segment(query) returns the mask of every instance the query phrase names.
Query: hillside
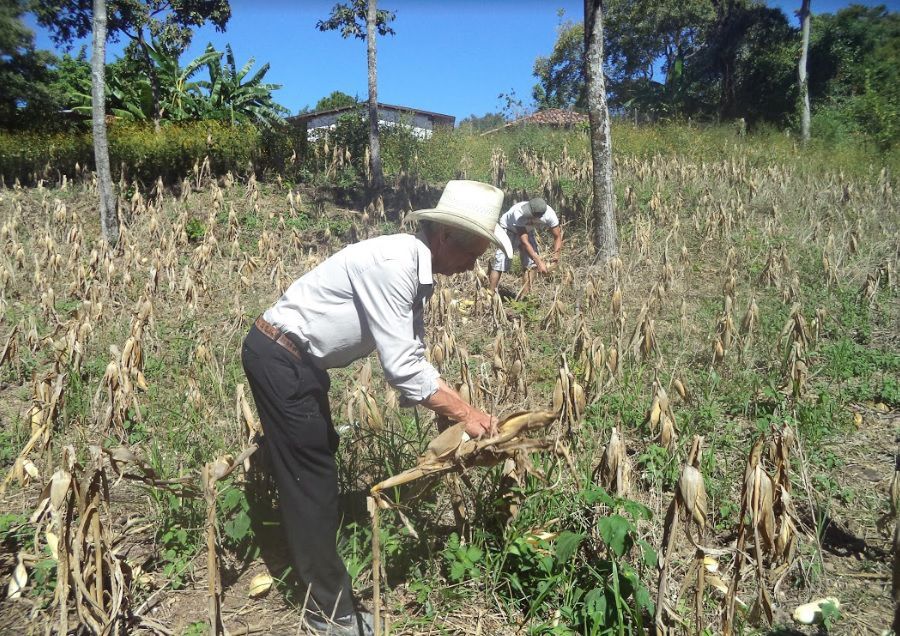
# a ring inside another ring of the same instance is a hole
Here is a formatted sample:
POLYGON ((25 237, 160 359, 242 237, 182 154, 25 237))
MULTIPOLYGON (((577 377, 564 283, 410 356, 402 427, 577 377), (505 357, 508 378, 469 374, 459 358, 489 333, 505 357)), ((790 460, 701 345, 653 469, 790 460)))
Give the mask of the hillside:
MULTIPOLYGON (((597 264, 588 237, 588 165, 583 135, 477 141, 470 149, 456 137, 410 160, 389 199, 388 218, 350 209, 327 188, 249 177, 188 175, 182 185, 127 190, 121 244, 113 251, 101 243, 91 176, 0 192, 0 461, 4 476, 0 507, 0 572, 26 571, 21 597, 0 604, 0 634, 47 633, 62 625, 116 626, 123 633, 202 634, 209 626, 208 586, 220 577, 221 618, 230 634, 295 633, 304 597, 291 587, 261 450, 244 460, 256 423, 240 362, 240 342, 255 317, 298 277, 350 241, 399 229, 391 217, 434 196, 449 168, 473 179, 505 176, 510 193, 542 194, 562 214, 566 240, 562 262, 519 297, 521 278, 506 274, 498 299, 485 290, 487 255, 474 272, 437 282, 428 324, 429 343, 441 343, 442 374, 456 384, 468 378, 473 401, 496 414, 550 408, 559 376, 584 388, 585 410, 551 424, 550 433, 569 447, 575 472, 554 454, 534 453, 532 475, 502 475, 502 468, 469 470, 454 499, 443 480, 425 491, 403 490, 397 500, 415 536, 396 512, 382 512, 383 605, 394 633, 500 634, 639 633, 652 628, 661 563, 666 563, 665 621, 676 631, 718 633, 734 572, 737 631, 764 632, 766 602, 775 626, 813 634, 790 620, 797 604, 836 596, 841 609, 828 613, 828 633, 879 633, 891 624, 892 498, 900 395, 898 194, 892 171, 820 152, 803 161, 798 151, 752 143, 718 144, 684 131, 668 146, 663 131, 654 139, 626 138, 616 160, 621 260, 597 264), (706 499, 689 502, 679 480, 686 462, 702 476, 706 499), (695 512, 693 525, 666 516, 677 490, 695 512), (269 570, 278 582, 266 595, 248 599, 250 579, 269 570), (215 484, 206 476, 233 464, 235 470, 215 484)), ((412 466, 436 431, 425 410, 400 409, 373 356, 371 381, 362 364, 331 372, 333 409, 342 429, 340 476, 347 514, 340 547, 361 598, 372 604, 371 531, 364 498, 372 484, 412 466)))

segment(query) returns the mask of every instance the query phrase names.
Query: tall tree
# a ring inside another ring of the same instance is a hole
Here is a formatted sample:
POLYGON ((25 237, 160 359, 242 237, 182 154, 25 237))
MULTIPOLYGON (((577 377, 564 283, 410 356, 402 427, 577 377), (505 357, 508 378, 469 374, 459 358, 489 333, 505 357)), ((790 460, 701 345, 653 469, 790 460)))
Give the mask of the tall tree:
POLYGON ((119 234, 117 199, 113 186, 109 158, 106 121, 105 116, 105 55, 107 32, 106 0, 93 0, 93 38, 91 66, 92 70, 92 120, 94 149, 98 183, 100 214, 100 221, 102 236, 109 244, 114 245, 118 242, 119 234))
POLYGON ((557 39, 550 56, 536 58, 533 68, 533 73, 538 80, 531 93, 539 110, 550 108, 574 109, 583 112, 587 106, 586 82, 584 58, 584 49, 585 37, 583 24, 566 21, 557 26, 557 39))
POLYGON ((593 169, 593 198, 594 244, 599 258, 605 262, 619 254, 612 179, 612 162, 610 122, 603 69, 603 0, 584 0, 584 39, 587 85, 587 101, 589 118, 593 169))
POLYGON ((605 56, 608 98, 615 104, 632 103, 635 107, 665 115, 677 115, 683 112, 687 92, 684 71, 699 51, 703 41, 702 36, 713 16, 710 0, 608 0, 604 6, 605 56))
MULTIPOLYGON (((231 15, 229 0, 109 0, 107 32, 111 41, 117 41, 122 34, 131 41, 125 55, 140 61, 151 87, 154 109, 154 121, 158 124, 163 109, 160 81, 152 59, 150 43, 155 40, 158 47, 162 45, 177 56, 186 49, 191 40, 192 29, 211 21, 218 31, 223 31, 231 15)), ((54 40, 57 44, 70 43, 91 33, 92 28, 90 6, 86 0, 32 0, 32 9, 41 25, 49 29, 54 40)))
POLYGON ((798 68, 799 85, 801 104, 801 138, 804 144, 808 142, 810 134, 810 111, 809 90, 807 74, 807 59, 809 46, 810 24, 810 0, 802 0, 799 16, 801 22, 802 36, 801 53, 798 68))
POLYGON ((351 96, 341 91, 334 91, 327 96, 322 98, 315 104, 314 111, 328 110, 346 107, 354 107, 359 103, 359 99, 355 96, 351 96))
POLYGON ((823 118, 814 116, 812 126, 814 133, 836 139, 859 133, 867 133, 884 149, 900 143, 900 12, 888 10, 885 6, 867 7, 856 4, 842 9, 834 14, 817 14, 812 17, 810 52, 808 62, 810 96, 816 112, 824 114, 823 118))
POLYGON ((24 0, 6 0, 0 4, 0 128, 17 128, 46 121, 53 108, 51 92, 48 85, 51 79, 48 67, 54 59, 50 52, 35 50, 34 36, 21 19, 25 11, 24 0))
POLYGON ((339 3, 334 6, 328 20, 317 22, 317 27, 320 31, 339 30, 344 38, 353 37, 367 40, 368 86, 368 107, 371 183, 373 199, 379 199, 383 186, 383 174, 380 153, 380 144, 378 127, 377 94, 376 33, 383 36, 395 34, 389 23, 395 19, 395 12, 377 9, 376 0, 353 0, 350 5, 339 3))
MULTIPOLYGON (((377 101, 376 33, 377 11, 376 0, 368 0, 366 23, 367 58, 368 74, 368 111, 370 150, 370 166, 372 177, 372 187, 374 196, 380 198, 383 188, 383 174, 380 150, 380 144, 378 124, 377 101)), ((383 211, 383 204, 379 199, 378 205, 383 211)))

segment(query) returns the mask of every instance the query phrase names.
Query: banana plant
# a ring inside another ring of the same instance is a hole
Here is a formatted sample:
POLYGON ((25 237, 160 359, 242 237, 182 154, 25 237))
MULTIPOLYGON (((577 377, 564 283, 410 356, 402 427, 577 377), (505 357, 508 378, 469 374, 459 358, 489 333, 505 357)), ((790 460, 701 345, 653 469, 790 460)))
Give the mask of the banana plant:
MULTIPOLYGON (((263 79, 271 66, 266 63, 250 77, 246 79, 256 61, 252 58, 238 70, 234 55, 230 45, 226 45, 225 63, 221 64, 221 52, 218 58, 212 59, 206 64, 209 74, 209 81, 196 82, 200 87, 208 91, 208 116, 226 120, 233 124, 244 123, 253 123, 268 128, 282 121, 288 110, 273 100, 272 92, 280 88, 280 84, 264 83, 263 79)), ((215 50, 209 45, 206 52, 215 50)))
MULTIPOLYGON (((106 109, 108 113, 123 121, 130 122, 146 121, 152 117, 153 107, 152 96, 149 81, 145 79, 124 81, 115 72, 115 67, 111 65, 106 67, 106 109)), ((70 107, 75 112, 86 117, 91 117, 91 100, 90 85, 89 81, 71 94, 74 103, 70 107)))
POLYGON ((200 70, 209 65, 218 65, 223 54, 208 44, 205 52, 182 68, 179 63, 177 54, 169 51, 153 42, 147 45, 149 55, 156 68, 163 95, 161 102, 161 118, 176 121, 203 119, 209 110, 204 102, 208 99, 204 94, 200 83, 191 80, 200 70))

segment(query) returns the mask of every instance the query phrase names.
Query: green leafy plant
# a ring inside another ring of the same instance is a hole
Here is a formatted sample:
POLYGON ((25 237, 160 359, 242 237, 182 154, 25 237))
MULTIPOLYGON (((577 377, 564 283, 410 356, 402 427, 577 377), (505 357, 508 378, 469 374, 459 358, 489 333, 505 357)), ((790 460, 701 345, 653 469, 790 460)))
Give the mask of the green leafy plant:
POLYGON ((159 556, 163 573, 170 582, 172 589, 179 589, 184 586, 187 580, 187 570, 199 548, 202 533, 199 528, 202 522, 199 510, 192 500, 180 498, 173 493, 167 492, 158 496, 162 506, 160 524, 157 538, 159 546, 159 556))
POLYGON ((835 624, 841 617, 841 613, 839 608, 835 603, 828 601, 830 602, 823 603, 820 607, 822 614, 822 625, 827 630, 831 630, 835 624))
POLYGON ((244 549, 248 555, 255 553, 258 549, 254 544, 255 534, 253 530, 249 503, 243 488, 230 483, 220 494, 218 499, 220 516, 223 520, 221 526, 226 546, 236 550, 244 549))
POLYGON ((468 545, 461 543, 459 536, 454 532, 450 537, 445 548, 442 553, 444 559, 449 568, 448 574, 451 580, 458 582, 469 579, 477 580, 482 574, 481 562, 485 552, 474 545, 468 545))
POLYGON ((205 235, 206 231, 206 226, 199 218, 190 218, 185 226, 185 231, 191 244, 201 241, 205 235))

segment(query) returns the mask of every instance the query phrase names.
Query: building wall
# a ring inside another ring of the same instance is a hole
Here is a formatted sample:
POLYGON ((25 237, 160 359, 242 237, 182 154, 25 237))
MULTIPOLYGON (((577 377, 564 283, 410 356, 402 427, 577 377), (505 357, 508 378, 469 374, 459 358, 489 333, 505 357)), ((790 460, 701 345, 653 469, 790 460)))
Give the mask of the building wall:
MULTIPOLYGON (((406 126, 415 137, 422 139, 429 139, 433 133, 434 123, 433 118, 424 114, 404 112, 388 109, 379 109, 379 125, 383 127, 406 126)), ((346 111, 339 113, 328 113, 310 118, 307 122, 307 140, 314 141, 319 139, 328 131, 334 129, 340 116, 345 115, 346 111)))

